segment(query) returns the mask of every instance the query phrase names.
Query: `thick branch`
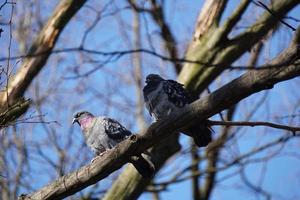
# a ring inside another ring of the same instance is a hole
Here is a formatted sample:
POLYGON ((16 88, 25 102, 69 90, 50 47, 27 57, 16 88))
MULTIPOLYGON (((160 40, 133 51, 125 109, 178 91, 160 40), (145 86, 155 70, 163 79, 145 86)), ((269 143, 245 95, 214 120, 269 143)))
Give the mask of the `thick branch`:
MULTIPOLYGON (((201 9, 207 10, 206 14, 202 14, 203 18, 199 16, 197 25, 195 29, 195 37, 198 39, 191 42, 190 48, 194 47, 188 54, 185 59, 177 59, 178 62, 182 62, 184 60, 189 60, 197 62, 185 67, 186 71, 182 73, 179 79, 183 83, 191 90, 196 93, 200 91, 197 84, 201 83, 204 79, 200 80, 196 80, 202 72, 193 73, 192 65, 197 70, 202 66, 207 69, 209 66, 213 66, 210 60, 206 58, 211 56, 206 56, 205 53, 212 53, 216 55, 220 53, 218 46, 214 49, 213 47, 209 46, 207 47, 211 47, 212 51, 200 42, 197 42, 200 38, 204 40, 207 38, 200 36, 208 34, 207 40, 213 40, 212 36, 217 33, 213 31, 207 31, 209 30, 213 30, 217 28, 216 26, 218 22, 218 18, 221 16, 222 10, 224 6, 224 1, 205 1, 206 5, 213 3, 213 6, 206 6, 212 8, 210 9, 201 9), (186 75, 195 78, 196 82, 190 81, 190 78, 182 78, 186 75), (213 12, 218 10, 220 12, 213 12), (223 4, 223 6, 219 5, 223 4)), ((128 199, 133 199, 137 197, 137 193, 140 194, 143 192, 143 188, 148 181, 143 180, 133 181, 131 180, 136 180, 137 175, 135 171, 131 170, 132 173, 128 173, 124 172, 118 179, 114 184, 114 185, 105 196, 104 199, 110 200, 111 199, 115 199, 116 195, 119 194, 119 199, 127 200, 128 199), (129 175, 128 178, 124 175, 129 175), (130 191, 127 190, 130 188, 130 191)), ((231 27, 233 27, 240 18, 241 15, 246 8, 249 1, 243 1, 237 9, 236 14, 231 17, 226 30, 231 32, 231 27)), ((169 148, 165 148, 163 151, 159 152, 154 156, 155 160, 162 160, 158 156, 165 154, 165 149, 169 148)), ((174 59, 171 61, 175 62, 174 58, 169 58, 158 56, 165 60, 169 60, 174 59)), ((228 65, 221 63, 221 65, 215 67, 223 67, 228 68, 228 65)), ((125 171, 130 171, 129 167, 125 171)), ((207 42, 208 46, 212 43, 207 42)), ((201 85, 207 85, 207 82, 201 85)), ((226 59, 225 55, 222 59, 226 59)), ((268 16, 272 19, 274 17, 268 16)), ((223 36, 225 34, 223 29, 223 36)), ((168 158, 167 155, 164 160, 168 158)), ((171 136, 167 139, 170 140, 171 136)), ((222 42, 221 45, 225 45, 222 42)), ((236 56, 237 59, 240 56, 236 56)), ((169 154, 170 156, 174 154, 169 154)), ((282 7, 285 9, 285 6, 282 7)), ((263 27, 260 28, 263 30, 263 27)), ((273 19, 276 22, 277 21, 273 19)))
MULTIPOLYGON (((213 32, 211 32, 198 43, 188 50, 186 57, 187 60, 195 60, 200 61, 203 63, 210 63, 213 65, 220 65, 220 67, 212 68, 207 68, 205 65, 188 63, 183 68, 179 77, 180 81, 188 85, 188 89, 196 93, 200 93, 219 75, 226 69, 226 66, 230 66, 233 62, 246 52, 248 51, 258 42, 280 23, 278 19, 283 17, 294 7, 299 3, 298 0, 287 0, 285 1, 276 1, 273 6, 273 11, 277 13, 278 18, 276 18, 267 11, 252 25, 244 32, 232 40, 228 40, 224 33, 229 33, 231 30, 227 27, 232 27, 232 23, 226 23, 222 26, 221 26, 213 32)), ((244 5, 243 9, 245 9, 244 5)))
POLYGON ((86 0, 65 0, 61 1, 50 18, 34 41, 28 53, 30 55, 34 54, 38 54, 41 52, 46 52, 37 57, 29 57, 24 60, 23 64, 20 68, 15 76, 9 81, 8 90, 0 93, 0 105, 2 106, 7 105, 7 101, 11 105, 15 103, 24 93, 34 78, 44 66, 54 46, 59 35, 63 29, 73 16, 79 10, 86 0))
POLYGON ((226 4, 229 1, 225 0, 217 0, 219 1, 211 0, 206 0, 203 5, 198 17, 194 33, 194 40, 196 40, 200 39, 202 35, 206 33, 214 26, 216 27, 218 24, 226 4))
POLYGON ((260 91, 272 88, 276 83, 296 77, 300 75, 300 63, 298 49, 295 41, 287 50, 271 62, 274 63, 279 62, 283 59, 292 57, 298 59, 286 66, 280 67, 273 69, 268 69, 257 71, 250 71, 222 87, 208 96, 194 102, 180 113, 176 113, 169 118, 152 124, 149 128, 121 143, 115 148, 93 163, 83 167, 78 170, 60 178, 56 181, 44 187, 38 191, 28 196, 22 197, 24 199, 61 199, 81 190, 86 187, 99 181, 106 177, 126 163, 128 156, 143 152, 150 147, 168 137, 172 133, 184 130, 189 126, 220 112, 225 109, 234 105, 243 99, 251 95, 260 91))
POLYGON ((31 101, 28 99, 29 100, 20 99, 19 101, 12 106, 8 108, 0 114, 0 128, 5 127, 9 125, 9 123, 14 122, 12 121, 16 120, 17 116, 21 116, 22 114, 26 112, 30 105, 31 101))
MULTIPOLYGON (((129 165, 125 169, 119 176, 112 186, 105 195, 102 200, 116 200, 114 199, 123 200, 128 200, 137 199, 144 190, 151 180, 142 178, 138 173, 133 167, 129 165)), ((178 134, 172 134, 167 140, 161 141, 151 149, 152 158, 155 165, 156 171, 158 171, 170 157, 180 150, 180 145, 178 142, 178 134)))

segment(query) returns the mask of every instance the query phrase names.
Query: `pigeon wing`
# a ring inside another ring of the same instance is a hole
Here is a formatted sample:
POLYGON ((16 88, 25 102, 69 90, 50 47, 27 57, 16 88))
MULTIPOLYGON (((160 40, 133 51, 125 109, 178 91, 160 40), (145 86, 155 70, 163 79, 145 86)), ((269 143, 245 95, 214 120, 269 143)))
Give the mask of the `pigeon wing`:
POLYGON ((114 140, 122 140, 131 135, 131 132, 128 130, 117 121, 110 118, 105 118, 104 121, 105 121, 104 125, 105 129, 105 132, 108 136, 109 137, 114 140))
POLYGON ((180 107, 184 107, 187 104, 191 103, 191 99, 189 95, 185 89, 184 90, 183 85, 173 80, 165 80, 163 84, 163 88, 164 92, 168 95, 168 100, 176 106, 182 108, 180 107))

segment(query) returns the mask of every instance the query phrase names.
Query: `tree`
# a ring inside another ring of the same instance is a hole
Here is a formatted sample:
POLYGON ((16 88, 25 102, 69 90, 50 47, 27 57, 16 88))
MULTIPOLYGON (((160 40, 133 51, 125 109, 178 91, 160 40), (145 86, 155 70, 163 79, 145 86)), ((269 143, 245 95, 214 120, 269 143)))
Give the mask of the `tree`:
POLYGON ((7 53, 1 58, 3 79, 1 97, 1 116, 2 134, 0 167, 1 171, 1 199, 16 199, 17 195, 22 199, 61 199, 66 197, 88 199, 98 198, 109 199, 136 199, 145 191, 152 193, 154 199, 158 199, 167 188, 191 180, 193 186, 187 189, 194 199, 213 199, 222 182, 228 180, 241 180, 242 186, 268 199, 280 196, 273 188, 263 184, 264 176, 268 174, 266 166, 278 156, 299 156, 296 148, 299 134, 299 101, 290 99, 297 99, 299 93, 295 88, 298 80, 294 78, 300 75, 299 56, 300 30, 295 28, 300 21, 293 14, 293 9, 299 9, 299 1, 295 0, 263 2, 245 0, 236 5, 229 1, 205 0, 197 18, 196 13, 200 7, 191 6, 176 14, 172 11, 186 6, 179 2, 155 1, 99 1, 65 0, 59 2, 50 16, 54 2, 49 3, 33 0, 32 1, 4 2, 0 8, 8 22, 3 21, 4 31, 0 39, 7 42, 7 53), (138 130, 139 134, 123 142, 115 149, 93 163, 87 164, 91 155, 84 145, 78 130, 66 125, 71 122, 72 114, 79 109, 95 110, 96 114, 111 115, 127 124, 128 129, 138 130), (150 124, 150 118, 144 113, 142 97, 143 78, 148 73, 158 73, 179 79, 197 100, 181 113, 177 113, 166 120, 150 124), (184 128, 212 116, 210 123, 216 131, 215 140, 207 148, 199 149, 187 141, 180 145, 178 132, 184 128), (144 151, 150 148, 158 172, 153 180, 142 179, 130 164, 117 177, 109 175, 126 164, 129 155, 144 151), (281 86, 288 101, 288 112, 281 112, 287 108, 273 93, 274 85, 287 80, 286 85, 281 86), (196 23, 192 36, 179 26, 192 27, 196 23), (248 170, 252 164, 261 172, 259 176, 248 170), (281 32, 285 35, 290 34, 283 42, 278 39, 281 32), (279 109, 278 113, 267 110, 275 107, 279 109), (172 22, 172 17, 176 20, 181 19, 184 23, 172 22), (252 128, 242 128, 242 126, 255 126, 252 128), (264 56, 269 49, 271 55, 264 56), (171 174, 164 176, 164 170, 171 174), (92 188, 82 190, 94 184, 92 188))

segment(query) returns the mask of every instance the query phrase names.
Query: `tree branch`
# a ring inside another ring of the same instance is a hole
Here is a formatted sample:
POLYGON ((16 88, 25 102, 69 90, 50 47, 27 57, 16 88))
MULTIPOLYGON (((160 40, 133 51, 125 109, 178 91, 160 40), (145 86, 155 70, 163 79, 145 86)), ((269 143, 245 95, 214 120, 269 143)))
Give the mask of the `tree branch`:
MULTIPOLYGON (((151 2, 152 8, 150 13, 153 19, 159 27, 160 29, 160 34, 163 40, 163 43, 165 48, 172 59, 174 60, 178 59, 178 51, 176 47, 176 43, 177 43, 175 38, 171 31, 171 30, 168 24, 166 23, 165 16, 162 6, 157 3, 156 0, 151 0, 151 2)), ((174 62, 173 61, 176 72, 178 73, 181 71, 182 67, 181 63, 177 62, 174 62)))
POLYGON ((142 152, 166 138, 172 133, 179 132, 198 122, 234 105, 243 99, 251 95, 260 91, 272 88, 277 83, 296 77, 300 75, 300 66, 298 49, 299 35, 299 29, 297 36, 291 46, 285 50, 282 54, 272 61, 274 63, 279 62, 288 55, 292 55, 296 56, 297 60, 285 66, 274 69, 268 69, 257 71, 250 71, 220 88, 216 91, 205 97, 194 102, 188 106, 179 113, 175 113, 167 119, 154 123, 140 134, 134 135, 121 143, 102 157, 95 160, 95 162, 60 178, 30 195, 24 196, 20 199, 61 199, 71 195, 101 180, 106 177, 126 163, 130 155, 135 155, 142 152))
POLYGON ((197 19, 196 25, 194 33, 193 38, 195 41, 200 39, 201 37, 212 29, 215 29, 218 24, 222 14, 225 8, 228 1, 226 0, 217 0, 219 1, 211 0, 206 0, 203 5, 197 19))
MULTIPOLYGON (((252 162, 256 162, 259 160, 255 159, 251 161, 245 159, 256 154, 276 145, 283 143, 289 140, 294 136, 289 135, 285 135, 285 136, 279 138, 271 142, 253 149, 253 150, 235 158, 222 166, 218 167, 208 168, 205 171, 201 172, 200 171, 191 175, 182 176, 186 171, 192 167, 192 165, 189 166, 183 169, 172 177, 171 179, 164 181, 152 184, 152 185, 149 189, 153 191, 154 190, 166 190, 168 185, 185 181, 190 179, 195 176, 201 176, 205 175, 209 173, 214 173, 222 171, 227 169, 232 166, 237 164, 242 165, 246 165, 244 164, 252 162), (160 188, 159 189, 155 188, 155 187, 159 186, 160 188)), ((203 198, 206 199, 206 197, 203 198)))
POLYGON ((238 22, 241 18, 243 14, 247 8, 251 1, 249 0, 243 0, 237 8, 233 13, 226 21, 222 27, 222 33, 223 37, 227 37, 227 36, 233 28, 238 22))
POLYGON ((241 121, 217 121, 209 120, 208 123, 210 125, 216 125, 233 126, 252 126, 250 127, 259 126, 266 126, 274 128, 279 129, 290 131, 294 133, 295 135, 295 132, 300 131, 300 127, 295 127, 284 125, 277 124, 268 122, 257 121, 253 122, 241 121))
POLYGON ((34 54, 38 54, 41 52, 46 52, 37 57, 29 57, 25 59, 23 65, 19 69, 15 76, 10 80, 7 90, 0 93, 0 102, 1 110, 5 110, 7 107, 7 105, 12 105, 17 102, 19 98, 23 96, 24 93, 34 78, 44 66, 55 44, 58 37, 66 25, 74 15, 81 7, 85 2, 87 0, 65 0, 61 1, 50 18, 34 41, 28 53, 30 55, 34 54))
POLYGON ((26 112, 30 105, 31 101, 30 99, 24 100, 25 99, 21 99, 12 106, 8 108, 0 114, 0 128, 7 127, 10 123, 14 121, 20 116, 24 113, 26 112))
MULTIPOLYGON (((230 133, 231 127, 226 127, 226 126, 222 128, 222 130, 220 136, 209 145, 209 148, 206 148, 207 161, 207 165, 206 170, 208 173, 206 177, 205 176, 205 181, 203 187, 201 188, 202 194, 202 199, 209 199, 212 193, 212 191, 215 185, 216 181, 217 172, 212 169, 216 169, 219 158, 222 148, 225 144, 227 140, 230 133)), ((233 117, 236 110, 236 106, 232 106, 227 112, 226 116, 226 120, 231 120, 233 117)))
MULTIPOLYGON (((203 92, 210 83, 225 70, 226 66, 230 66, 232 63, 246 52, 250 50, 254 45, 272 29, 276 27, 279 23, 278 19, 274 19, 274 15, 270 15, 268 11, 261 15, 257 21, 241 34, 230 40, 227 39, 228 35, 225 37, 223 33, 224 26, 221 26, 213 32, 211 32, 198 43, 188 50, 186 57, 187 60, 200 60, 204 63, 209 63, 212 65, 219 64, 224 67, 208 68, 198 64, 186 63, 181 72, 179 78, 180 82, 185 83, 188 87, 189 90, 194 92, 197 94, 203 92)), ((276 1, 273 7, 273 11, 276 12, 278 17, 282 18, 293 8, 299 3, 298 0, 288 0, 284 1, 276 1)), ((232 30, 228 30, 226 32, 228 33, 232 30)))
MULTIPOLYGON (((262 7, 266 10, 272 15, 277 18, 278 18, 279 21, 283 24, 289 28, 293 31, 296 31, 296 28, 295 28, 281 19, 281 18, 277 16, 277 14, 270 9, 269 10, 268 6, 263 3, 264 2, 258 1, 258 5, 262 7)), ((255 4, 257 4, 256 2, 255 4)))

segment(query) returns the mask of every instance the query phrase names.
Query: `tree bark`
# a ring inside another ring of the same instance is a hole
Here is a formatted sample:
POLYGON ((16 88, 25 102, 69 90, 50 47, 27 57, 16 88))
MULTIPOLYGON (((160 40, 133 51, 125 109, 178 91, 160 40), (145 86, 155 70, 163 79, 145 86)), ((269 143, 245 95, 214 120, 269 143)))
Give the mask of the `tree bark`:
POLYGON ((277 14, 277 19, 267 11, 259 17, 258 21, 253 24, 246 31, 231 39, 230 40, 228 35, 232 30, 249 4, 251 1, 246 0, 241 2, 236 10, 223 24, 213 31, 209 32, 198 41, 193 42, 196 44, 190 46, 186 55, 186 60, 199 61, 203 64, 187 63, 182 70, 179 76, 179 80, 186 85, 188 89, 196 94, 203 92, 209 84, 237 59, 242 55, 248 51, 265 36, 269 33, 268 32, 279 24, 279 19, 281 19, 294 7, 299 4, 299 0, 276 1, 272 6, 273 11, 277 14))
MULTIPOLYGON (((223 41, 220 32, 227 35, 238 21, 250 3, 250 0, 243 0, 233 14, 232 14, 224 25, 219 25, 219 21, 222 13, 226 5, 227 1, 213 1, 207 0, 202 8, 198 18, 194 33, 194 38, 190 44, 186 54, 185 60, 206 61, 206 54, 211 54, 214 60, 220 52, 221 47, 225 48, 226 47, 230 48, 230 43, 224 43, 220 42, 212 46, 211 44, 215 40, 223 41), (211 45, 208 48, 207 44, 211 45)), ((186 63, 180 73, 178 80, 185 85, 188 90, 197 96, 214 80, 212 79, 200 78, 203 76, 216 77, 216 72, 217 68, 213 70, 205 65, 186 63)), ((136 183, 132 184, 132 179, 139 175, 133 169, 130 176, 129 173, 125 172, 128 176, 124 176, 122 172, 120 176, 114 183, 113 187, 108 191, 104 198, 106 200, 114 199, 116 191, 119 194, 118 199, 131 200, 137 193, 141 194, 146 189, 138 186, 142 186, 147 187, 143 179, 139 179, 136 183), (130 190, 127 190, 127 185, 130 184, 130 190), (130 195, 132 192, 133 196, 130 195)), ((263 16, 269 20, 259 21, 250 27, 254 27, 259 23, 268 22, 268 24, 260 24, 260 29, 256 32, 262 32, 266 35, 269 31, 263 29, 272 29, 277 27, 278 21, 266 11, 263 16)), ((219 73, 219 74, 236 59, 241 55, 246 52, 248 47, 241 45, 241 49, 239 54, 235 55, 233 50, 230 54, 222 56, 218 62, 226 63, 219 73), (230 62, 226 59, 233 57, 230 62)), ((174 150, 163 153, 164 151, 154 153, 153 157, 163 163, 170 157, 176 153, 180 148, 178 142, 172 146, 173 138, 169 145, 170 148, 174 148, 174 150), (165 153, 165 156, 160 156, 165 153), (160 160, 161 157, 165 160, 160 160)), ((285 14, 296 5, 295 1, 290 1, 285 4, 276 5, 276 10, 284 10, 285 14)), ((255 45, 260 40, 258 37, 257 40, 252 42, 249 48, 255 45)), ((251 28, 244 33, 250 32, 251 28)), ((263 33, 259 35, 262 37, 263 33)))
MULTIPOLYGON (((53 49, 58 38, 63 29, 75 14, 82 6, 87 0, 62 0, 56 8, 54 12, 35 39, 27 55, 29 55, 24 60, 22 65, 14 76, 9 81, 7 88, 7 90, 0 93, 0 110, 3 112, 9 111, 14 104, 18 102, 25 92, 35 77, 45 65, 48 58, 51 54, 51 50, 53 49), (30 57, 30 55, 39 55, 37 56, 30 57)), ((25 107, 25 109, 20 110, 19 114, 14 116, 14 118, 17 118, 24 113, 25 113, 28 107, 25 107)))
POLYGON ((58 179, 52 183, 29 195, 23 196, 20 199, 61 199, 81 190, 92 184, 96 183, 106 177, 126 163, 130 155, 134 155, 143 152, 148 148, 162 141, 173 133, 181 131, 194 124, 236 104, 243 99, 253 94, 263 90, 270 89, 277 83, 294 78, 300 75, 300 57, 299 53, 300 35, 300 29, 298 29, 295 38, 289 48, 269 63, 277 67, 268 67, 258 70, 253 70, 248 72, 217 90, 209 95, 198 100, 189 105, 181 113, 175 113, 167 119, 154 123, 148 128, 137 135, 134 135, 121 143, 102 157, 95 160, 95 162, 58 179))
POLYGON ((218 25, 222 14, 228 1, 226 0, 217 0, 219 1, 211 0, 206 0, 204 3, 197 19, 196 25, 193 38, 194 41, 200 40, 202 36, 206 34, 207 32, 213 30, 211 29, 217 28, 218 25))

